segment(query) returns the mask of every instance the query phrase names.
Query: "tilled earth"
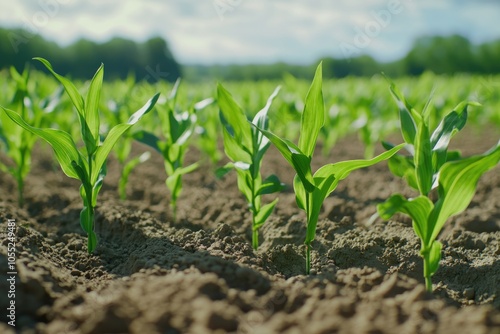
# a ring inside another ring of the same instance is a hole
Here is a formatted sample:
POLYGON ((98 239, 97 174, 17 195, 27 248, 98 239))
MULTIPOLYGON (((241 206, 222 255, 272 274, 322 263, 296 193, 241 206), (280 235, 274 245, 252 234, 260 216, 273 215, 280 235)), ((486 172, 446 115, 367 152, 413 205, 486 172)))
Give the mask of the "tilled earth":
MULTIPOLYGON (((41 143, 35 151, 32 171, 26 181, 26 206, 18 208, 15 183, 9 175, 0 175, 2 193, 0 197, 0 308, 4 314, 7 307, 7 219, 16 220, 16 328, 8 327, 6 315, 0 319, 0 333, 45 333, 409 333, 500 333, 500 167, 493 169, 480 180, 477 193, 467 211, 450 219, 440 236, 443 246, 441 266, 433 278, 434 291, 431 295, 424 290, 419 244, 408 217, 398 216, 388 223, 373 217, 376 205, 395 192, 412 195, 402 181, 391 176, 385 163, 352 173, 325 202, 313 247, 312 274, 304 275, 305 214, 297 208, 291 187, 280 194, 277 208, 260 232, 260 248, 255 252, 251 246, 250 216, 233 173, 218 181, 213 175, 213 167, 207 165, 186 177, 176 223, 172 219, 161 157, 155 156, 132 173, 128 187, 129 200, 119 201, 117 194, 118 164, 110 158, 107 178, 98 201, 96 225, 100 244, 92 255, 87 254, 86 238, 79 225, 80 200, 77 181, 67 178, 53 161, 52 151, 41 143)), ((500 139, 498 128, 461 133, 455 142, 465 155, 482 153, 500 139)), ((340 142, 329 157, 316 157, 319 164, 362 157, 362 146, 354 136, 340 142)), ((274 173, 291 185, 293 171, 272 147, 265 159, 264 176, 274 173)), ((197 160, 200 154, 192 149, 189 160, 197 160)), ((139 152, 145 148, 137 145, 133 152, 139 152)))

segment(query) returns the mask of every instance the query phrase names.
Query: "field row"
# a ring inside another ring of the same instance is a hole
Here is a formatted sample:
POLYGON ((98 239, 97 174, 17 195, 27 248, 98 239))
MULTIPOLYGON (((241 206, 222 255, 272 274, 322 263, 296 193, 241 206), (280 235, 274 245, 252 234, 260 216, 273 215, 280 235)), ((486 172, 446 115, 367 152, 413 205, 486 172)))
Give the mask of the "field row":
POLYGON ((473 198, 479 178, 500 162, 500 142, 485 154, 464 158, 459 151, 448 149, 451 140, 467 123, 500 125, 500 92, 497 78, 460 76, 447 78, 426 74, 417 79, 401 79, 395 83, 382 76, 365 79, 351 78, 323 83, 321 63, 311 84, 286 76, 282 82, 240 83, 188 86, 178 81, 173 85, 162 83, 155 85, 136 83, 132 76, 124 82, 103 83, 104 67, 100 67, 88 83, 74 83, 56 72, 48 61, 38 58, 56 79, 27 71, 21 74, 12 69, 2 88, 0 136, 5 162, 0 164, 0 168, 14 177, 18 183, 20 207, 24 204, 23 192, 24 180, 30 169, 31 149, 39 137, 52 146, 61 169, 67 176, 81 181, 80 193, 83 205, 80 217, 81 226, 88 236, 88 253, 96 248, 98 240, 94 226, 97 198, 107 172, 106 163, 109 154, 113 151, 122 167, 119 184, 120 196, 125 199, 127 179, 134 167, 150 158, 149 151, 134 157, 130 155, 132 142, 136 140, 151 147, 163 157, 174 220, 176 216, 177 201, 181 193, 183 175, 193 172, 200 166, 200 161, 185 166, 185 155, 194 143, 216 167, 216 175, 221 176, 233 170, 237 173, 239 189, 246 200, 252 217, 252 247, 258 249, 258 232, 273 210, 279 198, 264 204, 261 196, 280 192, 284 187, 277 175, 265 175, 261 163, 269 146, 273 144, 296 172, 293 186, 298 207, 306 213, 306 274, 311 270, 311 245, 315 238, 319 214, 324 201, 351 172, 387 160, 391 172, 397 177, 403 178, 416 194, 412 199, 396 193, 377 206, 379 216, 388 220, 398 211, 412 218, 415 234, 420 238, 426 288, 432 290, 431 276, 438 270, 442 246, 437 238, 448 218, 465 210, 473 198), (323 153, 327 154, 338 140, 351 133, 358 133, 365 146, 365 158, 326 164, 314 172, 311 167, 318 141, 322 143, 323 153), (383 141, 397 131, 401 132, 403 143, 398 145, 383 141), (224 154, 231 161, 222 167, 219 163, 224 155, 218 150, 221 140, 224 144, 224 154), (385 152, 375 156, 375 147, 382 142, 385 152))

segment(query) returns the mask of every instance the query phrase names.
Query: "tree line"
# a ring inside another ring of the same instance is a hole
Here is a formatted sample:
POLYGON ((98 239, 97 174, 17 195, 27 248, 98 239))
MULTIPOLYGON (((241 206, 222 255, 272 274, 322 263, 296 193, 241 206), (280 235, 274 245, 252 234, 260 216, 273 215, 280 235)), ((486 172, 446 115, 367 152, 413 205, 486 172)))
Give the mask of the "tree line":
MULTIPOLYGON (((405 76, 417 76, 426 71, 431 71, 437 74, 451 75, 457 73, 496 74, 500 73, 500 39, 477 45, 472 44, 467 38, 457 35, 450 36, 426 36, 416 39, 410 51, 403 58, 390 62, 379 62, 369 55, 365 55, 349 58, 335 58, 327 57, 323 58, 323 76, 329 78, 340 78, 348 76, 371 76, 383 72, 392 77, 405 76)), ((223 80, 265 80, 282 78, 283 72, 288 72, 296 77, 311 80, 318 61, 310 65, 292 65, 283 63, 267 64, 241 65, 193 66, 186 66, 182 69, 187 77, 194 80, 202 78, 213 79, 214 77, 223 80)))
POLYGON ((32 61, 32 57, 42 57, 48 59, 56 68, 58 73, 76 78, 86 79, 92 76, 101 63, 105 64, 106 79, 124 79, 131 73, 135 75, 138 80, 146 80, 152 82, 160 80, 175 81, 181 74, 181 69, 170 50, 166 41, 159 37, 152 38, 142 43, 138 43, 124 38, 114 38, 104 43, 98 43, 84 39, 78 41, 66 47, 62 47, 53 42, 47 41, 39 35, 34 35, 27 31, 18 29, 0 29, 0 69, 15 66, 20 72, 27 63, 36 68, 45 71, 42 65, 32 61))
MULTIPOLYGON (((124 38, 114 38, 107 42, 99 43, 82 39, 66 47, 62 47, 41 37, 19 29, 0 29, 0 69, 14 65, 20 72, 29 61, 38 69, 43 70, 41 66, 30 60, 36 56, 48 59, 56 66, 59 73, 82 79, 89 78, 101 63, 105 63, 106 79, 123 79, 131 73, 139 80, 154 82, 160 80, 175 81, 180 75, 190 81, 215 80, 263 80, 282 79, 284 72, 289 73, 298 78, 310 79, 318 61, 310 65, 296 65, 284 63, 236 65, 188 65, 182 66, 176 61, 165 40, 160 37, 154 37, 142 43, 138 43, 124 38)), ((402 58, 392 62, 381 63, 367 54, 351 58, 323 58, 324 78, 340 78, 348 76, 370 76, 383 72, 392 77, 411 75, 416 76, 428 70, 438 74, 471 73, 484 74, 500 74, 500 39, 477 45, 460 35, 449 36, 428 36, 417 38, 410 51, 402 58)))

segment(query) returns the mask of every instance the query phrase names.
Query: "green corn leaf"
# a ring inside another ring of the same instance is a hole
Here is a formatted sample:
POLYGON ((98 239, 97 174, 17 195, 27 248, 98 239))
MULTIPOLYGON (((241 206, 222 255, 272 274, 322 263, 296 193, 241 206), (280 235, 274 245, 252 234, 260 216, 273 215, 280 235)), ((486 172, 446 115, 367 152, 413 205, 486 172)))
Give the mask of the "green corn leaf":
POLYGON ((308 220, 306 232, 306 237, 304 243, 309 244, 315 239, 317 223, 319 218, 320 211, 324 201, 328 195, 329 185, 334 183, 336 178, 335 174, 331 174, 324 178, 320 177, 315 177, 316 186, 314 192, 307 194, 310 198, 309 203, 309 207, 307 211, 308 216, 308 220))
POLYGON ((390 90, 397 104, 399 109, 400 121, 402 136, 406 143, 411 144, 415 144, 415 139, 417 132, 417 126, 411 112, 411 108, 406 101, 403 95, 395 85, 391 81, 390 90))
POLYGON ((177 159, 181 156, 182 146, 176 143, 171 143, 170 146, 168 142, 161 142, 159 144, 162 149, 164 153, 164 157, 168 163, 172 168, 171 170, 167 170, 167 174, 172 174, 177 167, 180 167, 180 161, 177 159))
POLYGON ((307 192, 313 192, 315 188, 314 179, 312 175, 311 166, 311 158, 302 154, 292 154, 292 159, 293 167, 300 179, 307 192))
POLYGON ((238 175, 237 180, 238 188, 240 191, 244 196, 247 202, 248 203, 252 203, 253 198, 252 187, 252 179, 250 173, 243 169, 237 168, 236 171, 238 175))
POLYGON ((127 123, 118 124, 111 129, 107 136, 102 145, 98 147, 95 153, 95 164, 93 169, 94 173, 90 176, 92 184, 96 182, 98 175, 98 173, 101 169, 111 150, 120 137, 141 118, 145 114, 152 110, 157 100, 158 100, 159 94, 157 94, 152 98, 140 109, 133 114, 129 119, 127 123))
POLYGON ((16 123, 21 127, 45 140, 53 149, 57 159, 64 173, 69 177, 79 179, 79 177, 72 165, 72 161, 78 162, 78 164, 83 165, 80 153, 77 148, 73 140, 69 134, 63 131, 54 129, 41 129, 33 127, 28 124, 15 112, 0 106, 1 109, 16 123))
POLYGON ((194 163, 190 165, 185 167, 179 168, 175 171, 180 175, 184 175, 192 172, 198 168, 199 168, 199 163, 194 163))
POLYGON ((13 65, 9 69, 10 74, 13 80, 16 81, 17 87, 18 90, 23 91, 27 91, 27 87, 26 85, 29 73, 29 72, 25 70, 22 76, 13 65))
POLYGON ((431 145, 433 150, 446 150, 452 137, 466 125, 468 115, 467 110, 467 106, 473 102, 469 102, 465 103, 463 102, 457 106, 452 112, 445 116, 433 133, 431 139, 431 145))
MULTIPOLYGON (((266 130, 268 129, 268 119, 267 115, 271 105, 274 99, 278 94, 281 88, 281 86, 276 87, 276 88, 268 99, 264 108, 257 113, 252 121, 253 124, 259 128, 266 130)), ((257 150, 263 154, 267 149, 269 143, 269 139, 260 132, 253 128, 255 132, 257 150)))
POLYGON ((195 163, 188 166, 180 168, 178 168, 171 174, 167 177, 166 182, 167 187, 169 188, 171 192, 174 199, 178 198, 182 189, 181 185, 182 179, 182 175, 189 173, 195 170, 199 167, 199 163, 195 163))
POLYGON ((267 115, 269 110, 272 103, 274 99, 278 94, 281 88, 281 86, 277 86, 271 95, 267 100, 266 104, 255 116, 252 121, 253 124, 260 128, 268 130, 267 129, 268 122, 267 115))
POLYGON ((308 196, 308 194, 305 189, 298 175, 295 175, 293 182, 293 186, 296 199, 297 206, 302 210, 306 211, 306 196, 308 196))
POLYGON ((312 192, 306 191, 302 179, 296 177, 294 180, 294 188, 296 195, 296 200, 299 207, 305 210, 308 216, 308 222, 305 243, 310 244, 315 238, 317 224, 321 207, 325 199, 337 186, 340 181, 344 179, 353 171, 357 169, 370 166, 389 158, 402 148, 406 144, 401 144, 386 152, 370 160, 361 160, 347 161, 326 165, 320 168, 314 175, 314 181, 315 185, 312 192))
POLYGON ((63 86, 68 95, 82 118, 85 114, 84 109, 84 101, 82 97, 76 88, 71 81, 62 76, 58 74, 53 70, 52 65, 48 61, 40 57, 36 57, 32 59, 40 61, 56 78, 63 86))
POLYGON ((252 145, 251 131, 249 123, 244 113, 238 104, 234 100, 231 94, 219 83, 217 86, 217 101, 219 105, 221 112, 228 123, 233 126, 234 135, 237 141, 242 143, 244 147, 250 148, 252 145))
POLYGON ((193 126, 196 122, 196 116, 194 115, 189 115, 189 119, 184 122, 183 123, 183 131, 180 137, 177 138, 176 142, 178 145, 182 145, 186 144, 189 139, 190 139, 192 135, 194 130, 194 126, 193 126))
POLYGON ((104 178, 107 173, 107 169, 106 164, 103 164, 99 173, 96 181, 92 189, 92 205, 94 208, 97 204, 97 200, 98 194, 103 184, 104 178))
POLYGON ((436 203, 435 208, 431 214, 429 221, 430 228, 432 233, 426 241, 428 242, 435 239, 448 218, 465 210, 474 196, 479 178, 486 172, 496 166, 500 160, 500 142, 494 148, 482 155, 474 156, 456 161, 449 162, 443 165, 439 177, 439 184, 438 189, 439 199, 436 203))
MULTIPOLYGON (((71 165, 72 167, 75 171, 78 176, 78 179, 82 182, 82 186, 79 191, 85 190, 85 186, 89 186, 88 179, 89 181, 89 176, 88 176, 86 167, 84 166, 79 165, 76 161, 71 161, 71 165)), ((83 193, 81 193, 83 199, 86 200, 87 196, 87 192, 86 191, 83 193)))
POLYGON ((81 127, 82 139, 84 142, 88 152, 88 154, 93 154, 97 148, 98 142, 98 133, 96 138, 93 133, 88 124, 85 118, 86 117, 85 110, 85 105, 84 101, 82 97, 76 88, 71 81, 60 75, 55 72, 52 67, 50 63, 46 60, 42 58, 32 58, 38 60, 50 71, 63 86, 70 99, 77 110, 81 127))
POLYGON ((428 127, 426 123, 422 121, 419 127, 417 132, 417 136, 415 144, 415 168, 416 176, 418 184, 418 189, 422 195, 428 195, 432 187, 434 174, 433 169, 431 146, 429 136, 430 138, 428 127))
POLYGON ((189 114, 186 112, 179 116, 175 115, 173 111, 169 111, 168 114, 170 124, 169 128, 170 134, 170 138, 172 142, 176 143, 183 134, 188 128, 190 124, 189 114))
POLYGON ((93 230, 93 221, 90 212, 89 208, 86 206, 84 206, 80 213, 80 221, 82 229, 88 234, 90 234, 93 230))
POLYGON ((280 198, 277 198, 270 203, 269 203, 261 207, 255 218, 255 223, 252 227, 253 230, 256 230, 260 228, 265 222, 271 214, 279 199, 280 198))
POLYGON ((429 216, 434 206, 432 202, 427 197, 423 196, 408 200, 400 194, 397 194, 392 196, 383 203, 377 205, 377 209, 379 216, 388 221, 392 216, 398 212, 406 214, 412 218, 414 230, 421 240, 425 240, 425 238, 428 234, 428 222, 429 216))
POLYGON ((199 111, 205 108, 210 105, 215 101, 214 98, 210 98, 212 97, 208 98, 207 98, 194 104, 192 109, 196 111, 199 111))
POLYGON ((304 110, 302 116, 300 134, 298 145, 303 154, 309 157, 312 157, 316 144, 317 138, 321 128, 323 127, 325 119, 323 95, 322 92, 322 63, 320 63, 317 68, 313 81, 306 97, 304 110))
POLYGON ((152 148, 158 152, 162 154, 162 150, 160 148, 158 144, 160 140, 157 136, 149 132, 142 130, 138 131, 137 131, 132 135, 134 139, 152 148))
POLYGON ((169 101, 173 101, 173 105, 175 105, 175 101, 177 97, 177 95, 181 80, 181 78, 178 78, 174 84, 174 85, 168 98, 169 101))
POLYGON ((441 257, 442 244, 438 241, 434 241, 431 246, 429 256, 429 275, 432 276, 437 270, 439 268, 439 264, 441 257))
POLYGON ((236 138, 231 135, 226 126, 224 126, 222 130, 223 134, 224 146, 224 150, 227 156, 233 161, 239 161, 244 162, 250 164, 252 161, 251 156, 249 152, 243 149, 240 142, 238 142, 236 138))
POLYGON ((448 156, 447 152, 448 146, 452 137, 466 125, 468 113, 467 112, 467 106, 472 105, 476 106, 479 104, 472 102, 462 102, 450 113, 443 119, 431 136, 431 144, 433 151, 433 158, 434 170, 440 170, 441 166, 448 161, 448 156))
POLYGON ((285 187, 285 184, 281 182, 277 176, 273 174, 272 174, 265 179, 260 187, 257 192, 257 195, 260 195, 269 194, 282 191, 285 187))
POLYGON ((448 151, 447 154, 446 161, 448 162, 460 160, 462 158, 461 153, 460 151, 448 151))
POLYGON ((170 190, 172 198, 174 202, 179 197, 181 190, 180 183, 181 185, 182 180, 181 176, 182 175, 174 173, 168 176, 167 177, 165 182, 168 189, 170 190))
POLYGON ((404 156, 396 154, 388 160, 388 166, 392 174, 402 178, 406 181, 408 185, 414 189, 418 190, 418 185, 415 172, 415 168, 414 164, 413 157, 404 156))
MULTIPOLYGON (((99 145, 99 130, 100 124, 98 108, 99 104, 102 85, 103 79, 104 67, 102 64, 96 72, 91 82, 87 95, 85 106, 85 120, 92 135, 94 144, 99 145)), ((90 155, 94 152, 89 152, 90 155)))
POLYGON ((217 168, 215 171, 215 175, 217 179, 221 179, 227 174, 234 169, 234 166, 232 162, 230 162, 228 163, 222 167, 217 168))
POLYGON ((434 93, 434 91, 432 91, 429 98, 423 108, 421 113, 423 121, 427 124, 429 124, 429 120, 431 111, 432 110, 430 107, 434 93))
POLYGON ((269 131, 259 128, 254 125, 257 129, 265 135, 276 147, 282 155, 289 163, 294 168, 294 163, 292 157, 294 154, 299 155, 305 155, 295 144, 285 139, 282 139, 276 135, 269 131))
POLYGON ((320 168, 314 175, 314 179, 323 180, 328 179, 330 175, 334 175, 335 179, 331 183, 325 182, 321 182, 321 187, 328 187, 326 192, 327 196, 335 189, 340 181, 344 179, 353 171, 362 168, 371 166, 376 164, 384 160, 388 159, 398 152, 399 150, 405 146, 405 144, 401 144, 396 146, 390 150, 383 153, 371 159, 365 160, 359 160, 345 161, 333 164, 328 164, 320 168))

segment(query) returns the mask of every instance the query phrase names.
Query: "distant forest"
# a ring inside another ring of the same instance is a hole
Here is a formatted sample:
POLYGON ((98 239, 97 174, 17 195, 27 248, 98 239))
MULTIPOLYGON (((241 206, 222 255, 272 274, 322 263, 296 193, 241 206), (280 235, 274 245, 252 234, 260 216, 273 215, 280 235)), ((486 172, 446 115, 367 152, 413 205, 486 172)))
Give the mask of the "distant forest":
MULTIPOLYGON (((97 43, 82 39, 66 47, 62 47, 41 37, 19 29, 0 29, 0 69, 14 65, 20 71, 28 62, 35 68, 43 70, 41 66, 30 59, 37 56, 47 58, 59 73, 77 78, 87 79, 92 75, 101 63, 105 63, 105 79, 122 79, 133 73, 137 79, 153 82, 160 80, 174 81, 180 76, 190 81, 217 80, 264 80, 281 79, 286 71, 298 78, 311 78, 317 63, 306 65, 295 65, 283 63, 238 65, 180 65, 170 50, 166 41, 160 37, 152 38, 141 44, 124 38, 114 38, 104 43, 97 43)), ((350 76, 369 76, 383 72, 393 77, 400 76, 415 76, 429 70, 437 74, 469 73, 486 74, 500 74, 500 39, 474 46, 467 38, 457 35, 450 36, 429 36, 418 38, 409 52, 402 58, 394 62, 382 63, 367 55, 347 59, 324 57, 323 61, 324 77, 335 78, 350 76)))
POLYGON ((50 61, 58 73, 65 75, 69 74, 75 78, 87 79, 93 75, 102 62, 105 66, 105 79, 124 79, 132 72, 138 80, 146 80, 152 82, 160 80, 175 81, 181 74, 181 68, 170 51, 167 42, 159 37, 152 38, 143 43, 139 43, 123 38, 114 38, 107 42, 101 44, 82 39, 66 47, 61 47, 55 43, 47 41, 39 35, 35 35, 23 30, 9 30, 0 28, 0 69, 14 65, 20 71, 27 63, 40 70, 45 70, 41 64, 32 60, 33 57, 43 57, 50 61))

